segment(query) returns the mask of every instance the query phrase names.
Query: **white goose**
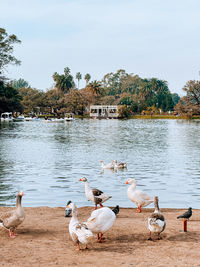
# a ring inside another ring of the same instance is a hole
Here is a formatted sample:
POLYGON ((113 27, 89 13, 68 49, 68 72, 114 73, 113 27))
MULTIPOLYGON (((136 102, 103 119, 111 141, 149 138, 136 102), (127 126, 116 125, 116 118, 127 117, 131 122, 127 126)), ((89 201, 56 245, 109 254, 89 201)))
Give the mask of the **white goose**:
POLYGON ((117 162, 117 160, 113 160, 112 162, 114 166, 115 169, 123 169, 127 168, 127 163, 123 162, 117 162))
POLYGON ((77 216, 78 215, 77 208, 75 204, 76 203, 71 203, 66 207, 72 210, 72 217, 69 224, 69 232, 72 239, 75 244, 76 242, 79 251, 81 249, 80 244, 80 243, 85 245, 84 249, 87 249, 87 244, 89 241, 93 236, 92 232, 90 231, 85 223, 79 223, 77 216))
POLYGON ((156 196, 155 195, 154 202, 155 210, 148 219, 148 228, 150 233, 149 240, 152 240, 151 235, 151 233, 157 233, 158 237, 158 241, 160 238, 160 233, 164 231, 166 224, 165 218, 164 217, 161 213, 159 209, 158 201, 158 197, 156 196))
POLYGON ((97 206, 99 203, 100 207, 103 207, 102 203, 109 199, 110 198, 112 198, 112 196, 110 196, 107 194, 102 192, 101 190, 97 189, 90 189, 89 184, 86 178, 84 177, 82 178, 80 178, 79 181, 83 181, 85 184, 85 194, 88 200, 93 201, 95 204, 95 209, 97 209, 97 206))
POLYGON ((103 234, 111 228, 116 218, 116 216, 119 212, 119 207, 118 205, 112 210, 107 207, 103 207, 103 208, 96 210, 92 212, 90 217, 87 221, 87 225, 88 227, 92 232, 97 234, 97 239, 100 244, 102 241, 103 234))
POLYGON ((147 194, 140 190, 136 190, 136 181, 133 179, 131 178, 126 181, 127 182, 125 183, 130 185, 127 191, 128 198, 133 202, 135 202, 137 206, 137 208, 136 212, 141 212, 141 208, 146 206, 153 202, 153 201, 152 197, 148 196, 147 194))
POLYGON ((103 161, 103 160, 100 161, 102 169, 114 169, 114 165, 113 162, 109 163, 105 165, 103 161))
POLYGON ((17 196, 16 207, 14 210, 10 211, 7 212, 1 215, 0 216, 0 226, 2 226, 9 230, 9 235, 11 238, 15 238, 16 236, 16 234, 14 232, 17 227, 18 226, 24 221, 25 217, 25 213, 23 208, 21 204, 22 196, 24 196, 24 194, 21 190, 21 192, 19 192, 17 196))

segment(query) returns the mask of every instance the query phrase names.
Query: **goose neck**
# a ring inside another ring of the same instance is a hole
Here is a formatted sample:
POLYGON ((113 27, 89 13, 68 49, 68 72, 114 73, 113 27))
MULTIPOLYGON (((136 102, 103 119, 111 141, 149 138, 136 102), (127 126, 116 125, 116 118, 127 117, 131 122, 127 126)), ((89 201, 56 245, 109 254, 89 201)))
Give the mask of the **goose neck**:
POLYGON ((16 207, 21 207, 21 204, 22 196, 19 195, 17 196, 16 207))
POLYGON ((136 187, 136 183, 134 181, 130 186, 130 187, 133 191, 136 187))
POLYGON ((86 181, 85 184, 85 192, 89 192, 90 191, 90 187, 88 181, 86 181))

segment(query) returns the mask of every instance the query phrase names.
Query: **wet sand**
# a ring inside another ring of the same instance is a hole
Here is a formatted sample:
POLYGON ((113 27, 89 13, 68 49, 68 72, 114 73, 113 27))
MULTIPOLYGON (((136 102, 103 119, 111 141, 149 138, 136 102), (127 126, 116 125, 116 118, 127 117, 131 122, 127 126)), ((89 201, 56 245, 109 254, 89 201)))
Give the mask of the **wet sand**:
MULTIPOLYGON (((0 266, 80 266, 140 266, 144 267, 157 266, 200 266, 200 210, 193 210, 193 214, 188 224, 188 232, 181 232, 182 228, 182 221, 175 218, 187 210, 175 209, 163 209, 161 210, 166 219, 167 225, 165 231, 161 234, 162 240, 151 241, 147 240, 149 235, 147 228, 147 218, 154 209, 143 209, 141 214, 136 213, 136 209, 132 208, 121 208, 113 227, 105 234, 105 243, 98 243, 94 238, 88 246, 89 250, 84 250, 78 251, 76 246, 70 239, 68 228, 70 218, 65 218, 65 209, 60 207, 55 208, 43 207, 25 208, 26 218, 22 225, 19 226, 17 230, 18 236, 14 239, 9 238, 8 232, 5 228, 0 228, 0 266)), ((80 221, 85 221, 93 210, 93 207, 83 207, 78 209, 78 216, 80 221)), ((7 207, 0 207, 0 213, 12 209, 7 207)))

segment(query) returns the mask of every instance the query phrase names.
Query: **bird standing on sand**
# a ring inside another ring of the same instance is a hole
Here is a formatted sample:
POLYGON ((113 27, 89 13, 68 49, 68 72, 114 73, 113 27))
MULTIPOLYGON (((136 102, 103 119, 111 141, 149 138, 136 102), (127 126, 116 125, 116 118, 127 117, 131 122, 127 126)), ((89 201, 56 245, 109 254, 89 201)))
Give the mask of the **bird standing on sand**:
POLYGON ((127 182, 125 183, 130 185, 127 191, 128 198, 133 202, 135 202, 137 206, 137 208, 136 212, 141 213, 141 208, 146 206, 153 202, 153 201, 152 197, 148 196, 147 194, 140 190, 136 190, 136 181, 133 179, 131 178, 126 181, 127 182))
POLYGON ((117 205, 112 211, 110 208, 106 207, 100 208, 102 209, 95 210, 92 212, 90 217, 87 221, 87 225, 88 227, 92 232, 97 234, 97 239, 100 244, 102 242, 103 234, 111 228, 116 218, 116 216, 119 212, 119 206, 117 205))
POLYGON ((89 241, 93 236, 92 232, 90 231, 85 223, 79 223, 78 219, 77 215, 78 216, 77 208, 75 204, 76 203, 71 203, 66 207, 69 208, 72 210, 72 217, 69 224, 69 232, 72 239, 77 245, 79 250, 81 249, 80 244, 80 243, 85 245, 84 249, 87 249, 87 244, 89 241))
POLYGON ((190 206, 188 209, 188 211, 187 211, 181 215, 178 216, 177 219, 188 219, 189 221, 189 219, 192 215, 192 209, 190 206))
POLYGON ((154 211, 148 219, 148 228, 150 232, 150 236, 148 240, 152 240, 151 235, 151 233, 157 233, 158 237, 158 241, 160 238, 160 233, 163 232, 166 226, 166 222, 164 216, 161 214, 158 203, 158 198, 159 197, 155 196, 154 201, 155 210, 154 211))
POLYGON ((105 193, 104 193, 98 189, 90 189, 89 184, 86 178, 84 177, 82 178, 80 178, 79 181, 83 181, 85 184, 85 194, 88 200, 93 201, 95 204, 95 209, 97 209, 97 206, 99 203, 100 207, 103 207, 102 203, 109 199, 110 198, 112 198, 112 196, 110 196, 105 193))
POLYGON ((21 190, 21 192, 19 192, 17 196, 16 207, 14 210, 10 211, 7 212, 1 215, 0 216, 0 226, 2 226, 9 230, 9 234, 10 238, 15 238, 16 236, 16 234, 14 232, 17 227, 18 226, 24 221, 25 217, 25 213, 23 208, 21 204, 22 196, 23 198, 24 194, 21 190))

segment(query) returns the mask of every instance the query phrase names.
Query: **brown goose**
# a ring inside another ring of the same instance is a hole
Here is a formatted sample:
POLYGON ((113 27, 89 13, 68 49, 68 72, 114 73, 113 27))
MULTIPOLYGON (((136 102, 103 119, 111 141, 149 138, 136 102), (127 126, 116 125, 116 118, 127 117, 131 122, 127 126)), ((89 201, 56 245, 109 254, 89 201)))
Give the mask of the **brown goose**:
POLYGON ((12 239, 13 238, 17 235, 14 232, 18 225, 19 225, 24 221, 25 217, 25 213, 23 208, 21 204, 22 197, 24 194, 23 192, 19 192, 17 196, 16 207, 14 210, 7 212, 1 215, 0 216, 0 222, 1 226, 2 226, 9 230, 9 235, 12 239))
POLYGON ((95 209, 97 209, 97 206, 99 203, 100 207, 103 207, 102 203, 106 201, 107 200, 113 196, 110 196, 98 189, 90 189, 89 184, 86 178, 84 177, 82 178, 80 178, 79 181, 83 181, 85 184, 85 194, 88 200, 93 201, 95 204, 95 209))
POLYGON ((159 209, 158 202, 158 198, 159 197, 155 196, 154 201, 155 210, 148 219, 148 228, 150 232, 149 240, 152 240, 151 235, 151 233, 157 233, 158 237, 158 241, 160 238, 160 233, 164 231, 166 224, 164 216, 161 213, 159 209))

